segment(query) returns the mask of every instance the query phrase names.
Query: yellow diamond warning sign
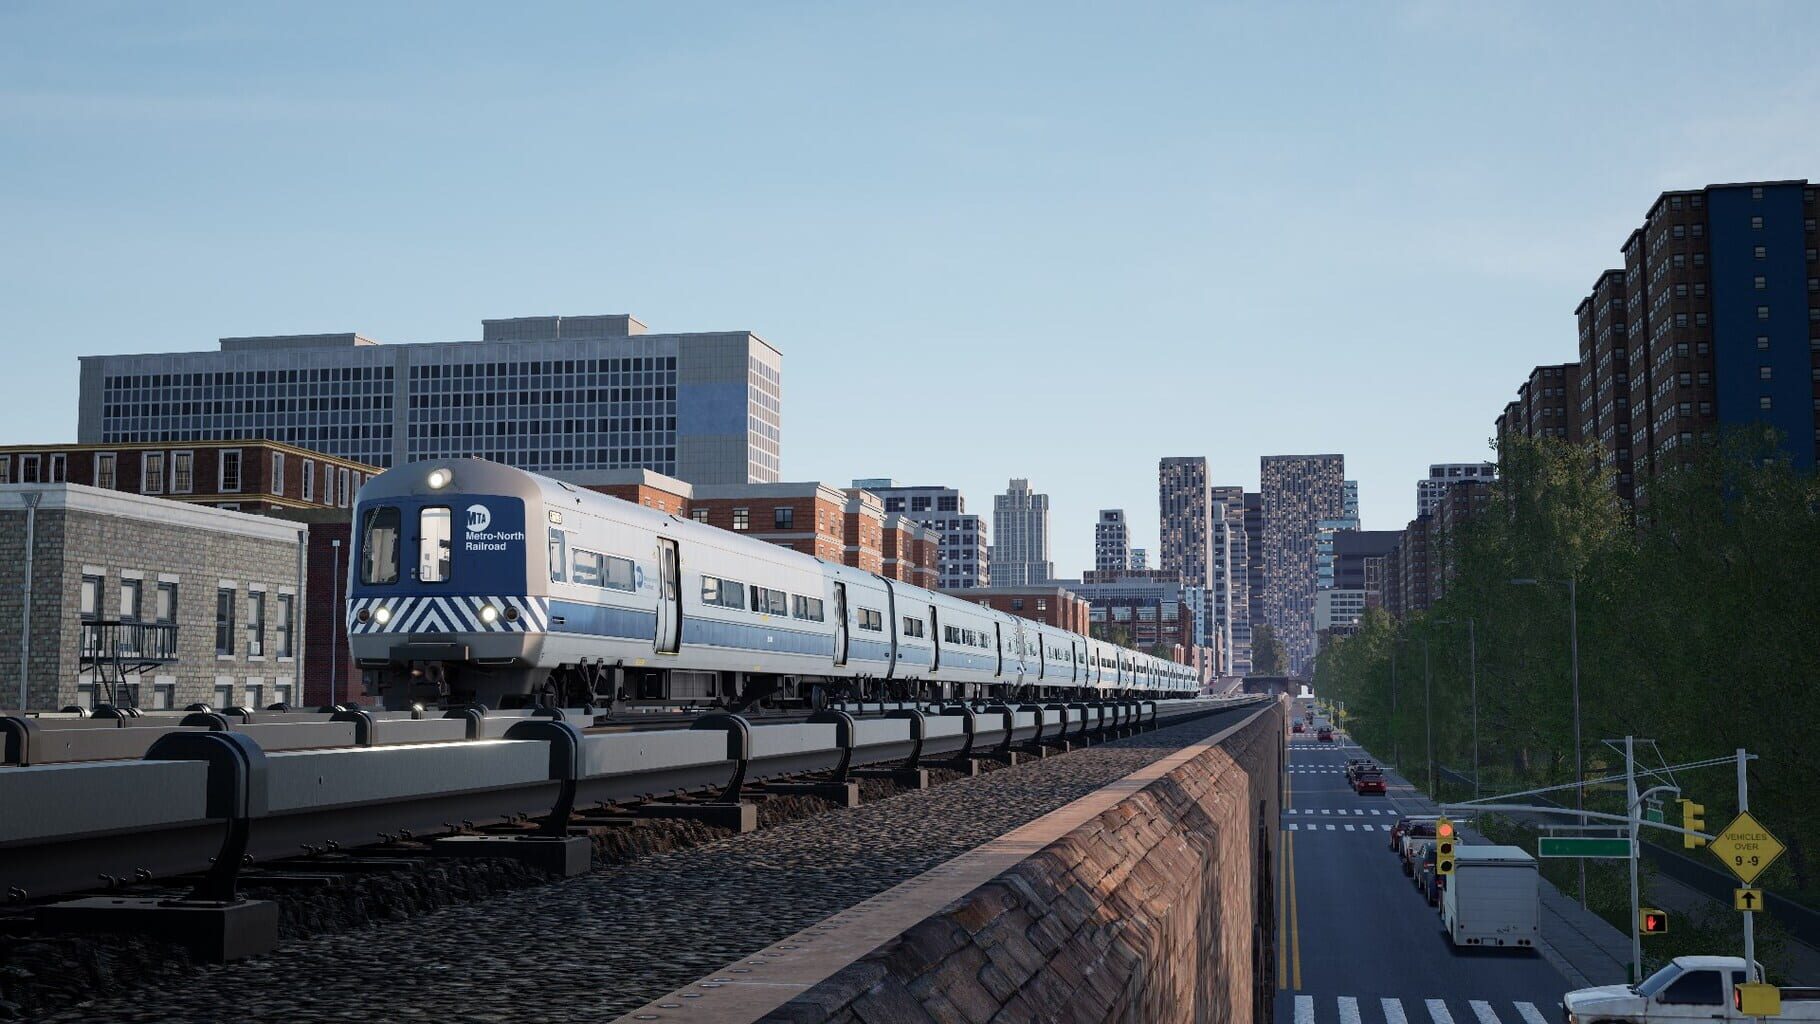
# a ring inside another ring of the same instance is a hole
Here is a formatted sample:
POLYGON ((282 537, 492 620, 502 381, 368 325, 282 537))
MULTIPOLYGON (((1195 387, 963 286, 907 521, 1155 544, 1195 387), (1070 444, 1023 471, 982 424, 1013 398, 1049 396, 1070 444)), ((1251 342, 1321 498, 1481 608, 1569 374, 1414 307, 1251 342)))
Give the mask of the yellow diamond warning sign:
POLYGON ((1740 814, 1718 834, 1709 847, 1747 887, 1778 857, 1784 852, 1785 847, 1747 812, 1740 814))

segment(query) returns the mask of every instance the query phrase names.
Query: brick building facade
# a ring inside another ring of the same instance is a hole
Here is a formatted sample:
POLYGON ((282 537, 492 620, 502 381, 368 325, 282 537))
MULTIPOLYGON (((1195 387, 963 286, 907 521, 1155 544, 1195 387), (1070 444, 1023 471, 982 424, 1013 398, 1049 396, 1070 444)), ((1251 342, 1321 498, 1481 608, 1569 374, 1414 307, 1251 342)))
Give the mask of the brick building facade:
POLYGON ((350 508, 357 488, 380 470, 373 466, 267 440, 245 439, 226 441, 196 441, 126 444, 17 445, 0 447, 0 483, 66 483, 154 496, 246 512, 264 513, 282 509, 350 508))

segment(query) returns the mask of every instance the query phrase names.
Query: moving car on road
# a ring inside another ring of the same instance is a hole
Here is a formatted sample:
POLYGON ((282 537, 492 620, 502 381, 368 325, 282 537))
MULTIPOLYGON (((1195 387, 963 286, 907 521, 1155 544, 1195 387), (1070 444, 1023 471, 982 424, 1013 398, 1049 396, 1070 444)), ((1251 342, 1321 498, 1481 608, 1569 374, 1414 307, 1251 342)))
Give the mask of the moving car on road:
POLYGON ((1334 735, 1333 730, 1329 727, 1323 726, 1317 731, 1316 738, 1318 742, 1322 742, 1329 743, 1334 742, 1334 735))
POLYGON ((1456 846, 1454 872, 1442 885, 1440 906, 1443 925, 1455 946, 1533 947, 1539 939, 1539 901, 1537 864, 1529 854, 1515 846, 1456 846))
POLYGON ((1386 786, 1383 772, 1375 766, 1360 768, 1352 773, 1351 780, 1354 791, 1359 795, 1373 794, 1382 795, 1386 793, 1386 786))
POLYGON ((1746 982, 1745 962, 1741 957, 1719 956, 1680 956, 1637 986, 1619 985, 1603 986, 1568 992, 1562 999, 1567 1024, 1647 1024, 1654 1021, 1704 1021, 1712 1019, 1740 1024, 1753 1018, 1776 1022, 1820 1021, 1820 988, 1780 988, 1780 1013, 1760 1017, 1744 1014, 1739 986, 1746 982))
POLYGON ((1292 732, 1296 734, 1303 734, 1306 730, 1302 721, 1297 721, 1293 723, 1292 732))

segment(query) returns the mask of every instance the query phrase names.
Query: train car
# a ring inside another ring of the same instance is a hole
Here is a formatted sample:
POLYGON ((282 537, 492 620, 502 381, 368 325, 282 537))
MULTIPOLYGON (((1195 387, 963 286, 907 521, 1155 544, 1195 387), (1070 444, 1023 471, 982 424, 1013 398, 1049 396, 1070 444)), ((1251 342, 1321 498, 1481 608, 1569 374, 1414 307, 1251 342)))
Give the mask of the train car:
POLYGON ((817 705, 838 697, 1075 699, 1115 695, 1166 696, 1186 691, 1179 678, 1144 655, 888 578, 481 459, 413 463, 375 476, 356 497, 347 615, 351 654, 389 708, 425 702, 503 707, 539 704, 690 703, 742 708, 756 703, 817 705))

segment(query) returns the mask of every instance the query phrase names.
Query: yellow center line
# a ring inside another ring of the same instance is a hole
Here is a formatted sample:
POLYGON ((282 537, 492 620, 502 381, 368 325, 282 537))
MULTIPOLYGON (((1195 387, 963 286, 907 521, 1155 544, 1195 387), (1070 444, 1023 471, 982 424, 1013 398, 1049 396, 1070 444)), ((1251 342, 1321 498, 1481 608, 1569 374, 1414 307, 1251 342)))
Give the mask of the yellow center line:
MULTIPOLYGON (((1277 961, 1278 990, 1286 989, 1289 982, 1289 917, 1287 897, 1288 887, 1287 875, 1289 862, 1288 839, 1290 833, 1279 824, 1279 862, 1276 874, 1278 883, 1277 902, 1279 914, 1277 961)), ((1283 774, 1282 798, 1281 809, 1289 806, 1290 783, 1289 775, 1286 770, 1283 774)))

